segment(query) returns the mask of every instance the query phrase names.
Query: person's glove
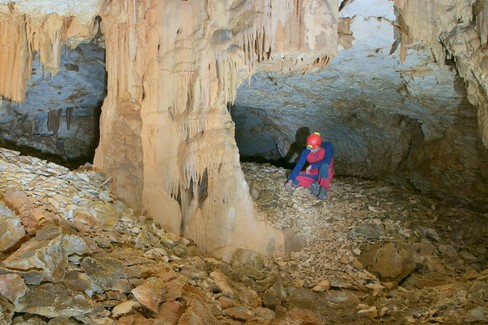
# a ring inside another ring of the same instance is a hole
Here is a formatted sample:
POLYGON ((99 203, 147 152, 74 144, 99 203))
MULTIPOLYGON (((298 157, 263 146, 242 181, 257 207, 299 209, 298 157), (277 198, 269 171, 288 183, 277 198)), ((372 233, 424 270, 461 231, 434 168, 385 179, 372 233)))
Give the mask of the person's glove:
POLYGON ((320 168, 319 173, 320 178, 321 178, 325 179, 329 177, 329 164, 322 164, 320 168))
POLYGON ((285 189, 286 189, 290 188, 292 184, 292 182, 293 181, 289 180, 287 182, 286 181, 284 185, 285 189))
POLYGON ((309 174, 310 174, 311 168, 312 170, 312 165, 309 165, 306 169, 306 173, 309 174))

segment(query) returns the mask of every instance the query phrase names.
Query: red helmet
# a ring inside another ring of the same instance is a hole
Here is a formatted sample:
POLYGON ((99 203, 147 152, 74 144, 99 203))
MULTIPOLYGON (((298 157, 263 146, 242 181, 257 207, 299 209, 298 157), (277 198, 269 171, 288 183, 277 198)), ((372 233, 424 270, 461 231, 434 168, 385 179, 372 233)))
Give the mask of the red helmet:
POLYGON ((313 150, 317 148, 321 145, 322 141, 322 139, 319 132, 314 132, 314 133, 308 136, 306 141, 306 145, 309 149, 313 150))

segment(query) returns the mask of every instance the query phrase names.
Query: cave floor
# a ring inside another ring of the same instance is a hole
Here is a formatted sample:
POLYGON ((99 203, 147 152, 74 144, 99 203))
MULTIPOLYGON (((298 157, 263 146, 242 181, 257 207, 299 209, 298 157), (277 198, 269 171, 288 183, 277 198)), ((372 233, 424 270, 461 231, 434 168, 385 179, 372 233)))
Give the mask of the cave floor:
MULTIPOLYGON (((324 306, 318 306, 318 312, 326 315, 327 323, 358 323, 358 316, 374 322, 397 323, 458 323, 487 321, 488 305, 488 227, 488 213, 455 206, 450 203, 427 197, 408 189, 390 185, 384 182, 347 177, 336 177, 333 181, 327 199, 322 201, 311 195, 308 189, 297 187, 287 190, 283 186, 289 171, 269 164, 243 163, 243 169, 259 215, 279 228, 290 228, 307 241, 307 246, 302 250, 283 257, 275 257, 275 268, 284 278, 290 287, 308 288, 327 296, 326 300, 336 307, 337 315, 333 311, 321 312, 324 306)), ((299 302, 301 306, 315 306, 314 299, 299 302)))
POLYGON ((307 243, 306 248, 288 255, 266 257, 241 249, 228 264, 201 253, 191 241, 165 231, 144 216, 137 215, 108 192, 109 179, 88 168, 73 170, 0 148, 0 229, 0 324, 377 324, 443 324, 486 323, 488 310, 487 213, 461 208, 380 182, 336 177, 326 201, 320 201, 310 195, 306 189, 284 190, 283 185, 288 170, 265 164, 243 163, 243 170, 260 217, 282 229, 290 229, 307 243))

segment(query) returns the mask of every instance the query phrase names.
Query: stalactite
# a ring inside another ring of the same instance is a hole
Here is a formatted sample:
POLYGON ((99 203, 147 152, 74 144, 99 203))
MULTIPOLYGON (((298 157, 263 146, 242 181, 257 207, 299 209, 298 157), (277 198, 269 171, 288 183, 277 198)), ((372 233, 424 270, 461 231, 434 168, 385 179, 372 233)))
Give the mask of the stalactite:
POLYGON ((138 42, 137 35, 136 27, 137 21, 137 15, 136 0, 132 0, 132 3, 131 10, 129 10, 129 13, 131 17, 130 19, 129 36, 129 53, 131 61, 134 61, 137 53, 138 42))
POLYGON ((67 128, 69 131, 71 122, 72 119, 73 107, 68 107, 66 110, 66 118, 67 128))
POLYGON ((61 49, 63 44, 68 44, 72 47, 76 46, 81 40, 88 38, 91 34, 91 22, 82 22, 76 18, 70 17, 62 17, 55 14, 30 16, 15 11, 15 6, 9 6, 9 13, 0 13, 0 48, 3 48, 0 52, 0 95, 17 102, 22 102, 25 98, 26 84, 32 73, 33 51, 39 52, 40 60, 44 69, 52 74, 58 73, 61 57, 61 49))
POLYGON ((31 66, 32 58, 26 32, 26 22, 24 16, 13 15, 0 13, 0 48, 2 49, 0 52, 0 95, 17 102, 21 102, 25 99, 26 82, 31 76, 31 66))
POLYGON ((57 109, 55 110, 51 110, 48 112, 47 129, 57 135, 59 128, 60 124, 60 120, 62 112, 62 110, 61 109, 57 109))

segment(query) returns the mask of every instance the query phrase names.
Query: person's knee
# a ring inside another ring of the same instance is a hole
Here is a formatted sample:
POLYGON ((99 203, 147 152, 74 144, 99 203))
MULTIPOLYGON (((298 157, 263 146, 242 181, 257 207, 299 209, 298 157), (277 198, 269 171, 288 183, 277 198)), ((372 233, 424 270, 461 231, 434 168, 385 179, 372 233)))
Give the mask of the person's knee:
POLYGON ((325 179, 329 177, 329 164, 322 164, 319 169, 319 173, 320 177, 321 178, 325 179))

